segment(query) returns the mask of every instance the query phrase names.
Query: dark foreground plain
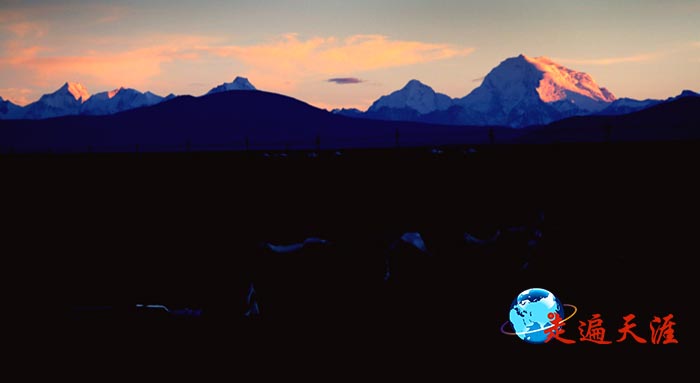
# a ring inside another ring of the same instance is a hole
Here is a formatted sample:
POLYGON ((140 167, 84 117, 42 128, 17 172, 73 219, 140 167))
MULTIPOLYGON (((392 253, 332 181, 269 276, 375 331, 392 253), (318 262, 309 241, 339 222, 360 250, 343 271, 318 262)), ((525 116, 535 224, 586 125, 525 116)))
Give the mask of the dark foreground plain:
POLYGON ((700 143, 694 142, 517 145, 334 151, 7 155, 0 157, 3 203, 2 257, 7 313, 15 321, 25 355, 49 355, 52 361, 72 360, 76 368, 117 360, 128 366, 128 357, 138 354, 144 362, 205 360, 224 370, 261 373, 317 372, 329 379, 354 373, 362 377, 406 377, 423 372, 436 379, 441 373, 465 380, 480 370, 509 380, 526 371, 559 367, 570 373, 606 377, 600 366, 611 367, 616 377, 679 372, 694 345, 698 202, 697 165, 700 161, 700 143), (577 340, 576 344, 529 345, 500 331, 514 297, 529 287, 546 288, 579 310, 566 324, 564 337, 577 340), (617 343, 625 314, 635 313, 637 335, 650 339, 649 320, 674 314, 676 345, 617 343), (600 313, 610 345, 580 342, 578 325, 600 313), (202 310, 199 316, 160 315, 135 309, 136 303, 202 310), (328 242, 288 254, 276 254, 263 244, 296 244, 310 237, 325 238, 328 242), (428 255, 398 240, 404 233, 421 233, 428 255), (255 286, 259 315, 247 316, 250 283, 255 286), (501 231, 500 240, 476 245, 465 240, 465 233, 484 240, 501 231), (485 367, 493 360, 500 368, 485 367))

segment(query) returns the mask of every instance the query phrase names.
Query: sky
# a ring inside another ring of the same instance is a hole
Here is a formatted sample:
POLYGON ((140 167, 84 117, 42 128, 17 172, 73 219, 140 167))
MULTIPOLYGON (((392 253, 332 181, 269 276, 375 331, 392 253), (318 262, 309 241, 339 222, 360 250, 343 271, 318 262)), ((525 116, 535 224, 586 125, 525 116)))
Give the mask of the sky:
POLYGON ((23 106, 58 88, 68 81, 82 83, 92 94, 124 86, 163 95, 178 94, 202 95, 215 86, 239 76, 247 77, 258 89, 288 95, 322 108, 356 107, 364 111, 376 99, 402 87, 414 78, 451 97, 463 97, 480 84, 484 76, 504 59, 522 54, 533 57, 546 56, 571 69, 586 72, 618 97, 662 99, 679 94, 683 89, 700 90, 700 0, 559 0, 499 0, 477 1, 455 0, 307 0, 291 1, 269 0, 189 1, 167 0, 114 1, 31 1, 3 0, 0 4, 0 96, 23 106))

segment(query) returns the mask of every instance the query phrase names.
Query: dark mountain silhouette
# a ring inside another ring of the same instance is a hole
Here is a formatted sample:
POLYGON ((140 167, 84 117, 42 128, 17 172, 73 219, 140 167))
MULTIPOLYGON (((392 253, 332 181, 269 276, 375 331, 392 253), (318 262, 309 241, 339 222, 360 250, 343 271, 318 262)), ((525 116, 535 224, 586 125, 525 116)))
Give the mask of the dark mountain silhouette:
POLYGON ((624 142, 694 140, 700 139, 700 97, 689 96, 675 99, 634 113, 617 116, 596 116, 574 117, 558 121, 543 127, 536 127, 530 128, 528 133, 518 139, 518 142, 528 143, 583 142, 624 141, 624 142))
POLYGON ((262 149, 266 150, 360 148, 463 144, 581 142, 677 140, 700 138, 699 97, 684 97, 627 115, 574 117, 543 126, 524 129, 442 125, 412 122, 387 121, 351 118, 319 109, 287 96, 259 91, 230 91, 198 97, 182 96, 155 105, 106 116, 68 116, 43 120, 14 120, 0 121, 0 151, 34 152, 141 151, 229 150, 262 149))
MULTIPOLYGON (((20 151, 86 151, 134 151, 137 144, 140 150, 149 151, 196 149, 224 149, 267 148, 271 149, 369 147, 391 147, 397 145, 425 145, 458 142, 484 143, 489 141, 489 127, 465 127, 430 125, 420 123, 379 121, 349 118, 313 107, 301 101, 282 95, 260 91, 246 91, 238 90, 207 95, 199 97, 181 96, 155 105, 106 116, 69 116, 44 120, 16 120, 0 121, 0 147, 20 151)), ((508 128, 496 128, 499 139, 513 135, 508 128)))
POLYGON ((700 94, 686 89, 676 96, 667 98, 666 100, 653 99, 639 100, 628 98, 624 98, 618 99, 613 102, 607 107, 598 113, 600 115, 618 115, 627 114, 642 110, 665 102, 668 102, 687 97, 698 97, 700 94))
MULTIPOLYGON (((175 351, 202 349, 182 346, 183 339, 223 339, 258 358, 281 345, 320 344, 316 349, 353 361, 347 344, 376 350, 377 361, 388 355, 423 355, 426 349, 442 364, 453 350, 436 340, 449 339, 495 358, 515 358, 532 347, 497 331, 508 319, 508 305, 517 293, 535 284, 550 288, 565 302, 578 305, 585 321, 593 311, 604 313, 608 331, 614 335, 624 314, 634 312, 641 333, 655 315, 675 314, 681 347, 687 344, 690 294, 684 293, 694 270, 687 255, 698 249, 692 218, 697 216, 697 189, 692 175, 698 159, 697 145, 655 143, 648 145, 493 145, 468 155, 452 156, 448 147, 438 161, 426 150, 369 150, 299 161, 221 153, 150 155, 0 156, 5 197, 4 268, 10 271, 12 317, 35 329, 57 330, 66 339, 56 345, 75 344, 78 337, 112 347, 102 334, 122 331, 137 334, 132 345, 153 344, 155 328, 178 344, 175 351), (204 309, 202 318, 172 318, 141 315, 135 303, 204 309), (301 253, 283 254, 265 250, 258 244, 291 245, 313 236, 329 240, 328 245, 304 248, 301 253), (83 305, 112 305, 111 313, 98 320, 71 309, 83 305), (254 287, 262 318, 247 323, 247 297, 254 287), (409 243, 404 233, 419 233, 430 256, 409 243), (529 244, 540 230, 542 244, 529 244)), ((358 120, 336 116, 287 97, 268 93, 239 91, 202 97, 179 97, 159 105, 103 117, 65 117, 42 121, 0 121, 0 151, 8 144, 33 146, 38 140, 65 145, 158 142, 192 140, 193 144, 234 142, 249 133, 252 144, 286 134, 311 147, 318 131, 324 144, 332 138, 345 145, 393 144, 395 129, 401 130, 400 142, 438 139, 454 144, 470 138, 484 140, 485 129, 358 120), (359 140, 372 132, 383 140, 359 140), (447 136, 451 132, 472 132, 473 136, 447 136)), ((601 140, 600 129, 610 123, 611 136, 648 127, 654 135, 676 125, 688 132, 697 126, 697 100, 687 98, 632 115, 606 118, 578 118, 536 129, 518 130, 532 135, 532 142, 553 142, 558 134, 572 134, 578 140, 601 140)), ((674 345, 641 345, 630 343, 610 345, 610 351, 633 349, 657 364, 682 355, 674 345)), ((596 345, 578 344, 570 348, 584 359, 596 345)), ((565 337, 577 339, 577 328, 572 323, 565 337)), ((562 362, 581 361, 568 352, 562 362)), ((561 347, 552 345, 550 355, 560 354, 561 347)), ((494 127, 497 144, 503 131, 494 127)))

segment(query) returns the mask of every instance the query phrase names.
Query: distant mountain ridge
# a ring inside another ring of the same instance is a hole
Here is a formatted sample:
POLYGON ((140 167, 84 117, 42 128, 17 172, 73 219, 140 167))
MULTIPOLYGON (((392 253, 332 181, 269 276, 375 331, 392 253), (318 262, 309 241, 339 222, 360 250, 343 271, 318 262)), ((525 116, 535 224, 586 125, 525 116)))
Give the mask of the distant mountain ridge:
POLYGON ((26 106, 23 113, 22 118, 33 119, 39 119, 79 114, 82 104, 90 98, 90 95, 85 87, 78 83, 66 82, 63 86, 53 93, 43 95, 40 99, 26 106))
POLYGON ((700 94, 684 92, 683 97, 673 97, 647 108, 626 114, 618 115, 599 115, 577 116, 557 121, 545 126, 524 129, 525 134, 517 140, 522 143, 600 142, 627 142, 700 141, 700 94))
POLYGON ((448 110, 453 104, 453 100, 448 96, 440 93, 436 93, 432 88, 415 79, 409 81, 402 89, 394 92, 389 95, 383 96, 373 103, 368 110, 369 113, 380 113, 383 108, 396 109, 406 108, 415 110, 419 114, 425 114, 436 111, 448 110))
POLYGON ((681 98, 690 97, 695 97, 700 96, 700 94, 689 90, 683 90, 678 96, 670 97, 665 100, 651 99, 641 100, 637 100, 629 98, 622 98, 615 101, 606 108, 598 113, 601 115, 622 115, 642 110, 662 103, 676 100, 681 98))
POLYGON ((228 83, 224 83, 211 89, 206 95, 210 94, 236 90, 258 90, 250 82, 247 78, 238 76, 232 82, 228 83))
MULTIPOLYGON (((149 91, 141 92, 135 89, 122 87, 109 91, 102 92, 91 95, 83 85, 75 82, 67 82, 55 92, 43 95, 40 99, 23 107, 0 98, 0 119, 42 119, 76 115, 109 115, 133 109, 154 105, 175 98, 173 93, 165 97, 155 94, 149 91)), ((220 85, 211 89, 207 94, 236 90, 257 90, 245 77, 236 77, 233 82, 220 85)))
POLYGON ((495 129, 499 138, 505 139, 512 129, 502 128, 476 127, 469 129, 459 126, 442 126, 416 123, 350 118, 331 113, 290 97, 258 90, 220 92, 197 97, 181 96, 151 106, 129 110, 117 114, 96 116, 82 115, 36 120, 0 120, 0 153, 9 150, 16 152, 52 149, 57 152, 68 151, 124 151, 161 149, 184 150, 186 145, 192 148, 215 148, 219 150, 239 150, 269 148, 276 150, 301 148, 390 147, 398 145, 412 146, 426 143, 425 138, 445 145, 454 139, 473 142, 488 143, 490 129, 495 129))
MULTIPOLYGON (((545 57, 530 58, 523 55, 504 60, 487 75, 479 86, 462 98, 452 99, 448 96, 434 92, 432 88, 413 79, 403 88, 379 99, 368 109, 363 117, 380 119, 414 121, 456 125, 496 125, 520 128, 527 126, 544 124, 574 115, 585 115, 598 112, 609 106, 617 98, 608 90, 598 85, 589 74, 566 68, 545 57)), ((351 115, 339 109, 339 114, 351 115)))
POLYGON ((79 114, 94 115, 104 115, 117 113, 123 111, 140 107, 154 105, 164 100, 165 98, 150 92, 142 93, 134 89, 122 87, 111 91, 98 93, 91 97, 83 104, 79 114))
POLYGON ((699 95, 695 92, 685 89, 680 95, 662 100, 636 100, 628 98, 617 99, 607 88, 599 86, 589 74, 567 68, 546 57, 532 58, 521 54, 503 61, 489 72, 480 85, 464 97, 452 99, 448 96, 434 91, 431 87, 416 80, 411 80, 401 89, 379 98, 365 112, 354 109, 334 109, 333 113, 349 117, 397 121, 410 121, 436 124, 474 126, 508 126, 514 128, 544 125, 574 116, 601 115, 621 115, 631 113, 680 98, 699 95))
MULTIPOLYGON (((546 57, 529 57, 521 54, 504 60, 490 71, 479 86, 462 98, 452 98, 415 79, 410 80, 404 87, 379 98, 365 111, 354 109, 335 109, 331 113, 348 117, 378 120, 401 121, 460 126, 502 126, 516 128, 545 125, 573 116, 602 115, 622 115, 638 111, 683 97, 697 96, 697 92, 686 90, 677 96, 661 100, 636 100, 628 98, 617 99, 607 88, 599 86, 589 74, 567 68, 546 57)), ((24 107, 0 98, 0 119, 41 119, 77 115, 108 115, 158 104, 174 98, 173 94, 163 97, 148 91, 144 93, 134 89, 124 87, 92 95, 79 83, 66 82, 61 88, 24 107)), ((256 87, 245 77, 236 76, 232 82, 225 82, 210 89, 205 95, 234 91, 257 91, 256 87)))
POLYGON ((294 98, 262 91, 227 91, 197 97, 180 96, 154 105, 103 116, 79 115, 37 120, 0 120, 0 153, 43 152, 77 152, 225 150, 229 151, 256 150, 306 150, 358 148, 387 148, 425 146, 498 144, 621 141, 700 140, 700 96, 689 94, 634 113, 617 116, 603 115, 575 116, 546 125, 515 129, 497 126, 459 126, 345 117, 312 106, 294 98))

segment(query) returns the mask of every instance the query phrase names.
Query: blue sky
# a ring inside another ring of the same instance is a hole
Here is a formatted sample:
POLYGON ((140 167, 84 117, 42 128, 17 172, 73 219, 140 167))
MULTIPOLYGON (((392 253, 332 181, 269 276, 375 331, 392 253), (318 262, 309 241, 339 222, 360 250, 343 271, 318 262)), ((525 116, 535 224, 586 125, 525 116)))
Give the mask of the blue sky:
POLYGON ((596 81, 619 97, 646 98, 666 98, 686 89, 700 91, 700 0, 542 1, 538 0, 444 1, 393 0, 319 1, 26 1, 4 0, 0 6, 0 96, 24 104, 60 87, 66 81, 81 82, 93 93, 124 86, 165 95, 169 93, 199 95, 216 85, 243 75, 260 89, 287 94, 320 107, 368 107, 373 100, 401 87, 413 77, 452 97, 462 97, 479 84, 479 80, 502 60, 522 53, 532 57, 547 56, 572 69, 588 72, 596 81), (330 78, 352 78, 356 81, 328 82, 330 78))

